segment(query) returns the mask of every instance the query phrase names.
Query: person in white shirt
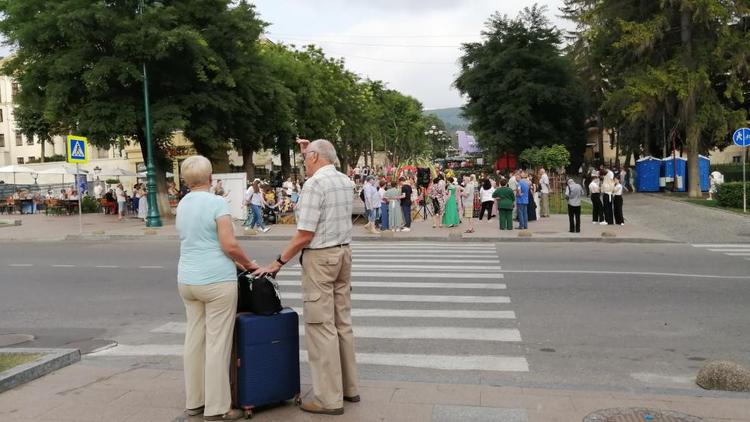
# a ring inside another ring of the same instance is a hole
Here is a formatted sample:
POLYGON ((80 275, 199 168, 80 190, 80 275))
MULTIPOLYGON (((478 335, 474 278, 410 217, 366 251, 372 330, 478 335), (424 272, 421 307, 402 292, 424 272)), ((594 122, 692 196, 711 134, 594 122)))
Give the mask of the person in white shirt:
POLYGON ((365 230, 374 234, 379 234, 378 230, 375 226, 375 222, 377 218, 377 211, 381 204, 381 199, 377 189, 374 185, 376 179, 372 176, 367 176, 364 185, 363 192, 365 207, 368 218, 368 222, 364 227, 365 230))
POLYGON ((623 206, 623 186, 619 179, 615 179, 615 185, 613 197, 614 218, 615 224, 620 225, 624 225, 623 206))
POLYGON ((724 176, 718 171, 712 171, 709 176, 710 181, 709 194, 708 200, 713 200, 713 194, 717 193, 718 186, 724 183, 724 176))
POLYGON ((118 206, 118 220, 122 220, 125 212, 125 207, 127 199, 126 194, 123 188, 123 184, 118 184, 115 191, 116 198, 118 206))
MULTIPOLYGON (((512 172, 509 177, 507 186, 515 193, 517 193, 518 187, 518 176, 521 170, 517 170, 512 172)), ((513 220, 517 220, 517 208, 514 200, 512 215, 513 220)))
MULTIPOLYGON (((544 168, 539 169, 539 183, 541 195, 540 202, 540 217, 545 218, 549 217, 549 202, 550 184, 549 179, 544 168)), ((582 168, 581 170, 578 172, 582 172, 582 168)))
POLYGON ((103 191, 104 189, 101 183, 99 182, 95 184, 94 191, 94 195, 96 199, 101 199, 102 197, 103 191))
POLYGON ((481 221, 485 211, 489 214, 487 220, 490 221, 492 216, 494 200, 492 196, 494 190, 491 183, 489 179, 484 179, 481 187, 479 192, 480 194, 481 208, 478 219, 481 221))
POLYGON ((605 221, 599 224, 606 225, 610 225, 614 224, 613 211, 613 197, 615 188, 614 175, 611 171, 607 170, 606 174, 600 188, 602 195, 603 212, 605 221))
POLYGON ((593 208, 592 213, 592 220, 593 224, 598 224, 604 221, 602 201, 601 196, 599 184, 599 180, 598 176, 594 176, 591 182, 588 187, 593 208))

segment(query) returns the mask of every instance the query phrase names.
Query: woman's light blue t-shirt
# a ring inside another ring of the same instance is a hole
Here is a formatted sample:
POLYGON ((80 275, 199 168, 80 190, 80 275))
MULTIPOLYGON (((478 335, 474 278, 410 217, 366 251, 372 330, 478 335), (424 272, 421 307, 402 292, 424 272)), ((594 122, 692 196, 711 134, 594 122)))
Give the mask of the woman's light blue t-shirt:
POLYGON ((231 215, 227 203, 223 197, 206 192, 191 192, 182 199, 177 207, 176 226, 181 241, 178 271, 178 283, 193 285, 204 285, 221 282, 236 280, 236 267, 232 260, 222 251, 218 238, 216 219, 224 215, 231 215))

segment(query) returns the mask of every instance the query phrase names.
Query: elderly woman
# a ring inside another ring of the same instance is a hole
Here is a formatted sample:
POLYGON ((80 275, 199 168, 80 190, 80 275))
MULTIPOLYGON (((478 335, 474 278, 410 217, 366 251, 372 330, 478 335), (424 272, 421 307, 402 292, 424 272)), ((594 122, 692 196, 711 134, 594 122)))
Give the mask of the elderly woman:
POLYGON ((176 226, 180 239, 180 256, 178 268, 178 289, 185 306, 187 317, 187 325, 185 339, 184 364, 187 415, 194 416, 203 413, 205 421, 226 420, 235 420, 243 417, 243 412, 231 408, 230 382, 228 373, 237 303, 236 268, 252 270, 258 267, 242 250, 234 235, 234 228, 227 202, 221 197, 210 193, 212 168, 208 159, 202 156, 191 156, 182 163, 181 174, 190 191, 180 202, 177 208, 176 226))

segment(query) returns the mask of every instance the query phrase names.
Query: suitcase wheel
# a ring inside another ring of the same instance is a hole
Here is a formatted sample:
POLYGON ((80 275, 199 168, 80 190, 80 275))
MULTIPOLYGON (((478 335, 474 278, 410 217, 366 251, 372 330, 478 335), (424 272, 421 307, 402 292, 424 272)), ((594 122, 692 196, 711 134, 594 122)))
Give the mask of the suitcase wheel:
POLYGON ((254 414, 252 409, 248 409, 246 410, 245 411, 245 419, 252 419, 254 415, 254 414))
POLYGON ((300 406, 302 404, 302 400, 300 396, 300 394, 296 394, 294 398, 294 403, 296 406, 300 406))

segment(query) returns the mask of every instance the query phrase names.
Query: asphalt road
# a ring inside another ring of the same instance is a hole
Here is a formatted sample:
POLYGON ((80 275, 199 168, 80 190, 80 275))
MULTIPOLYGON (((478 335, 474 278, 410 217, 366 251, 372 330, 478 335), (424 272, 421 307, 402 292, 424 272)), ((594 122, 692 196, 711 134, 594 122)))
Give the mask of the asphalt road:
MULTIPOLYGON (((414 245, 397 241, 389 253, 387 243, 358 243, 355 248, 354 304, 356 333, 361 378, 440 382, 482 383, 643 391, 696 390, 691 378, 706 360, 727 359, 750 366, 750 256, 725 254, 686 244, 511 243, 414 245), (382 266, 394 275, 387 277, 371 276, 382 266), (434 318, 408 315, 431 311, 434 318), (456 301, 456 296, 470 296, 465 302, 456 301), (453 364, 455 369, 436 369, 453 364)), ((131 365, 135 363, 161 367, 181 367, 179 353, 184 310, 176 290, 177 243, 156 241, 68 242, 0 243, 0 333, 24 333, 37 335, 35 342, 24 346, 75 346, 89 352, 115 339, 121 346, 95 354, 86 359, 106 365, 131 365)), ((285 243, 252 241, 242 244, 260 263, 271 261, 285 243)), ((300 291, 292 262, 280 277, 286 306, 300 307, 300 300, 290 298, 300 291)))

